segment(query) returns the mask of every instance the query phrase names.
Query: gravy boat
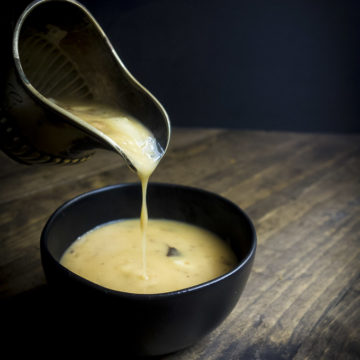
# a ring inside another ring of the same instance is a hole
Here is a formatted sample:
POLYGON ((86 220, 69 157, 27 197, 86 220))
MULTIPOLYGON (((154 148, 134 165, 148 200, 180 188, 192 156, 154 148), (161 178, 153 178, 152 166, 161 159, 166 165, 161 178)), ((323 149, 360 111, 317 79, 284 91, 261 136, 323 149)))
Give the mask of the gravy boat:
POLYGON ((79 104, 100 104, 118 110, 137 119, 152 132, 162 153, 166 152, 170 137, 170 123, 167 113, 158 100, 133 77, 122 62, 99 24, 84 6, 73 0, 36 0, 28 5, 18 19, 12 34, 12 54, 3 96, 0 105, 0 147, 6 154, 20 163, 31 164, 74 164, 84 161, 94 154, 98 148, 117 152, 123 157, 130 167, 134 168, 123 152, 120 146, 103 133, 68 111, 61 104, 70 100, 79 104))

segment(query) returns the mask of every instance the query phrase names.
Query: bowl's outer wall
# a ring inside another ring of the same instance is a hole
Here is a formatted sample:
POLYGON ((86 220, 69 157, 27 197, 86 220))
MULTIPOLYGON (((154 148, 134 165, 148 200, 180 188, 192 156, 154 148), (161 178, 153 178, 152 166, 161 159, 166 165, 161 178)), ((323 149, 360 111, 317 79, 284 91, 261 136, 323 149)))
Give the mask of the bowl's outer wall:
POLYGON ((90 330, 92 335, 101 328, 101 334, 116 335, 105 331, 115 325, 117 342, 122 339, 124 351, 145 355, 155 355, 167 353, 187 347, 211 331, 224 320, 236 304, 244 288, 250 273, 255 252, 256 239, 254 229, 245 214, 233 204, 217 196, 191 188, 162 184, 149 184, 148 199, 149 214, 151 218, 163 218, 189 222, 212 230, 230 242, 238 257, 243 260, 246 255, 247 259, 238 269, 219 281, 212 282, 211 286, 201 286, 191 291, 183 291, 159 295, 136 295, 110 291, 87 282, 62 267, 58 262, 63 252, 76 238, 97 225, 118 219, 139 217, 141 202, 141 187, 135 184, 127 184, 96 190, 91 197, 88 193, 67 203, 51 217, 42 234, 41 249, 43 268, 49 284, 54 288, 58 301, 57 310, 66 314, 58 318, 68 321, 70 316, 77 319, 73 327, 79 331, 90 330))

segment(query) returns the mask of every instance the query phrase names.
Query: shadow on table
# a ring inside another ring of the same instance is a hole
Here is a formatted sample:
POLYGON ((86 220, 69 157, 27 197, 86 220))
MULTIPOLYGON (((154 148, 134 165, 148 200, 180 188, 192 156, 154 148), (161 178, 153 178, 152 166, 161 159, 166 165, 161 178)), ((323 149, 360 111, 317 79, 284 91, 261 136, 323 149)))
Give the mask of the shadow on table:
POLYGON ((55 299, 48 286, 44 285, 13 297, 0 300, 1 313, 1 327, 6 330, 1 339, 2 346, 9 348, 13 355, 19 351, 33 352, 37 354, 44 352, 51 356, 55 354, 68 355, 94 356, 101 355, 103 359, 106 354, 127 360, 136 360, 145 359, 156 360, 162 358, 158 356, 147 357, 135 356, 132 352, 125 349, 120 333, 121 323, 117 324, 108 322, 94 323, 91 314, 91 309, 85 309, 88 316, 83 317, 64 309, 63 304, 55 299), (99 330, 94 332, 94 327, 99 330))

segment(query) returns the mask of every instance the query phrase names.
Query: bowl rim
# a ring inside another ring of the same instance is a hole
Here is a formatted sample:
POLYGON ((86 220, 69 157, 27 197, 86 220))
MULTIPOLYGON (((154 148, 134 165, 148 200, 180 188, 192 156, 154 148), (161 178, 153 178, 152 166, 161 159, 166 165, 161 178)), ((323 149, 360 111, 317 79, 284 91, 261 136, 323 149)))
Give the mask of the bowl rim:
POLYGON ((234 208, 243 216, 250 230, 250 249, 248 253, 239 263, 236 267, 222 275, 208 281, 182 289, 160 293, 133 293, 115 290, 99 285, 76 274, 61 264, 51 253, 47 246, 47 236, 53 222, 65 208, 87 197, 96 195, 96 194, 122 188, 128 188, 141 187, 140 183, 136 182, 129 182, 110 185, 85 192, 76 196, 71 199, 66 201, 53 212, 48 219, 41 233, 40 240, 41 260, 45 256, 49 257, 58 268, 76 281, 88 286, 94 290, 109 294, 123 298, 142 300, 157 299, 171 297, 195 292, 215 284, 233 275, 242 269, 250 261, 254 258, 257 246, 257 239, 255 227, 249 215, 235 203, 223 196, 217 193, 197 187, 173 183, 157 182, 149 182, 148 188, 153 186, 158 187, 178 188, 183 191, 193 191, 216 198, 234 208))

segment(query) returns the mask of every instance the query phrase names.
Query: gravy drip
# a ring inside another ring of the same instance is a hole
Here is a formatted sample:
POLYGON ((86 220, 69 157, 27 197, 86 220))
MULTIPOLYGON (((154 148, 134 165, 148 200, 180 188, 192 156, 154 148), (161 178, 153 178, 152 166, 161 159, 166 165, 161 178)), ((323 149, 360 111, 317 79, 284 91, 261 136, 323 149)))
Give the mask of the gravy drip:
POLYGON ((62 107, 88 124, 94 127, 112 140, 119 147, 119 151, 127 158, 135 169, 141 182, 142 190, 142 203, 140 221, 142 245, 142 276, 146 279, 148 278, 146 260, 146 235, 148 220, 148 215, 146 198, 148 181, 151 175, 157 166, 163 154, 163 150, 157 142, 153 134, 142 124, 134 118, 117 110, 101 105, 76 105, 62 104, 62 107))

